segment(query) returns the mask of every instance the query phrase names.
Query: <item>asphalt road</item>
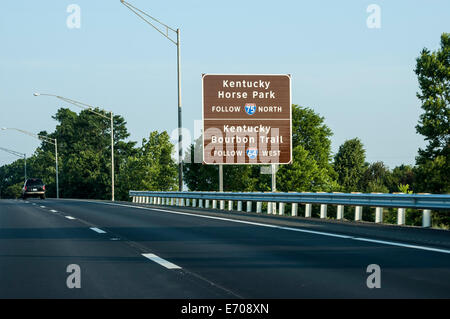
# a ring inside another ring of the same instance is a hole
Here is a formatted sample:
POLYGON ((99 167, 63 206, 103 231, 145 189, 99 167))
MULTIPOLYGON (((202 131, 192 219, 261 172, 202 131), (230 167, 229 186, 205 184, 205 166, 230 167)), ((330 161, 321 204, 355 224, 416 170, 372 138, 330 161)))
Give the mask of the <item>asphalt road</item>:
POLYGON ((279 217, 178 208, 146 206, 133 204, 74 200, 49 200, 0 200, 0 298, 251 298, 450 298, 450 232, 415 228, 309 220, 303 218, 279 217), (372 264, 380 265, 380 288, 367 288, 367 266, 372 264), (66 281, 69 275, 67 267, 74 264, 79 266, 81 288, 68 288, 66 281))

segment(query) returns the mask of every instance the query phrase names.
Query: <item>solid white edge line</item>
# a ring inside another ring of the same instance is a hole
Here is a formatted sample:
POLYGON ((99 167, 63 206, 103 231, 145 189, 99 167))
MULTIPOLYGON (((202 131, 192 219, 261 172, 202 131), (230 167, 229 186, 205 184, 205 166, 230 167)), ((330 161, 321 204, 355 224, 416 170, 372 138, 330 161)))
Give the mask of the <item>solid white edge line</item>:
POLYGON ((450 254, 450 250, 440 249, 431 247, 406 244, 395 242, 377 240, 366 238, 343 235, 338 234, 315 231, 308 230, 297 228, 287 227, 246 221, 230 219, 222 217, 210 216, 189 213, 174 211, 167 210, 156 208, 152 208, 137 206, 113 203, 99 202, 95 202, 87 201, 93 203, 98 203, 107 205, 118 206, 141 209, 158 211, 182 215, 192 216, 196 217, 227 221, 258 226, 292 231, 316 234, 319 235, 335 237, 375 243, 384 244, 388 245, 429 251, 450 254))
POLYGON ((180 269, 182 268, 154 254, 150 253, 146 253, 141 255, 159 264, 168 269, 180 269))
POLYGON ((71 216, 65 216, 65 218, 72 220, 76 219, 75 218, 71 216))
POLYGON ((447 250, 429 247, 416 245, 406 244, 395 242, 384 241, 380 240, 376 240, 365 238, 354 237, 353 240, 363 241, 367 242, 378 243, 387 245, 398 246, 407 248, 411 248, 425 250, 450 254, 450 250, 447 250))
POLYGON ((91 227, 90 229, 96 232, 101 234, 106 233, 106 232, 96 227, 91 227))

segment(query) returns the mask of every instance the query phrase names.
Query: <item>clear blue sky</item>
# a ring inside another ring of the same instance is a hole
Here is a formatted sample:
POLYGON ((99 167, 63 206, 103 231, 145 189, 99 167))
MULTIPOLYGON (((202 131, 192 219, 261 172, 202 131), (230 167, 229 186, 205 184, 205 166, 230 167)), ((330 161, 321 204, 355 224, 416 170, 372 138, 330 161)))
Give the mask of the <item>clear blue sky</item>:
MULTIPOLYGON (((194 120, 201 120, 201 73, 292 73, 293 103, 311 107, 322 116, 333 132, 332 145, 333 153, 347 139, 359 137, 365 146, 368 162, 383 161, 391 168, 402 163, 413 164, 418 148, 425 145, 422 136, 416 134, 415 129, 421 110, 416 95, 418 88, 414 71, 415 59, 423 47, 438 49, 441 32, 450 32, 450 0, 421 1, 405 0, 388 1, 370 0, 296 1, 292 0, 162 1, 128 0, 133 4, 153 15, 169 25, 182 30, 182 60, 183 118, 184 126, 193 132, 194 120), (381 29, 369 29, 366 24, 368 4, 381 6, 381 29)), ((153 130, 173 130, 177 127, 176 68, 176 47, 122 5, 119 0, 28 0, 2 1, 0 12, 0 127, 15 127, 37 132, 42 130, 53 131, 56 123, 51 117, 62 104, 56 99, 31 96, 34 91, 53 93, 110 109, 126 118, 131 139, 139 142, 153 130), (70 29, 66 27, 67 6, 74 3, 81 7, 81 29, 70 29)), ((0 146, 31 154, 40 142, 20 133, 0 131, 0 146)), ((0 152, 0 165, 14 161, 14 156, 0 152)))

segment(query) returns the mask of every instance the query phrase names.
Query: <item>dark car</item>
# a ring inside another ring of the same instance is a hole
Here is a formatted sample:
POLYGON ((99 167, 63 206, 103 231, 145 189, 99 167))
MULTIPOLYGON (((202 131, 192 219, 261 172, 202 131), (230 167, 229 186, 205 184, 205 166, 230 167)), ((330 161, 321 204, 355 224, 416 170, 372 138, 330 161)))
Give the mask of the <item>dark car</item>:
POLYGON ((22 199, 26 199, 30 197, 40 197, 41 199, 45 199, 45 195, 46 189, 45 185, 41 179, 35 178, 29 178, 31 179, 27 179, 22 190, 22 199))

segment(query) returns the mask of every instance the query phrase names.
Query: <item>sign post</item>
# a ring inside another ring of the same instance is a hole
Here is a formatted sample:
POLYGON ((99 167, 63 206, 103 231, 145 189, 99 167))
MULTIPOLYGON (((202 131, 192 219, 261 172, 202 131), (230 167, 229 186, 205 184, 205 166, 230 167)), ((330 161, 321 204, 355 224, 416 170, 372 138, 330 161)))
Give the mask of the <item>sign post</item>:
POLYGON ((276 173, 277 169, 276 164, 272 164, 271 167, 272 182, 272 186, 271 188, 272 192, 276 192, 276 173))
MULTIPOLYGON (((291 98, 291 75, 242 75, 204 74, 202 78, 203 102, 203 163, 215 165, 238 164, 258 164, 265 165, 290 164, 292 160, 292 121, 291 98)), ((271 171, 275 174, 275 166, 271 171)))
POLYGON ((219 192, 223 192, 223 164, 219 164, 219 192))

